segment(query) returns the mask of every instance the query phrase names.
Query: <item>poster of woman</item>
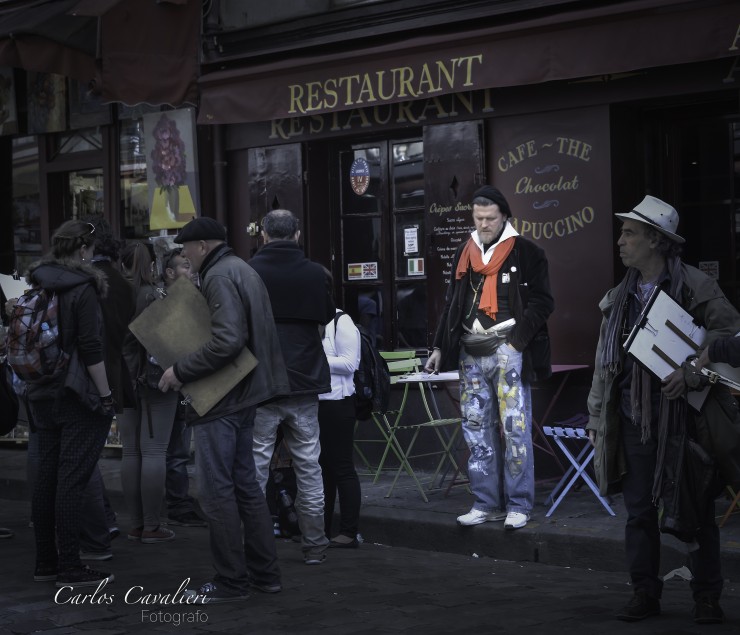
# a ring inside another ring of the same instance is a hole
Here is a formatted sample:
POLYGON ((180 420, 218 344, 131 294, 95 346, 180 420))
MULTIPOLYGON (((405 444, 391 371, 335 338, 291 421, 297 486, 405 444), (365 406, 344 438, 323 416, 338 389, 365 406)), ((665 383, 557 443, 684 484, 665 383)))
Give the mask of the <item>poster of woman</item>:
POLYGON ((147 159, 147 178, 149 197, 149 220, 150 230, 180 228, 199 213, 197 170, 197 159, 194 140, 195 136, 195 114, 192 108, 181 109, 144 115, 144 128, 147 159))

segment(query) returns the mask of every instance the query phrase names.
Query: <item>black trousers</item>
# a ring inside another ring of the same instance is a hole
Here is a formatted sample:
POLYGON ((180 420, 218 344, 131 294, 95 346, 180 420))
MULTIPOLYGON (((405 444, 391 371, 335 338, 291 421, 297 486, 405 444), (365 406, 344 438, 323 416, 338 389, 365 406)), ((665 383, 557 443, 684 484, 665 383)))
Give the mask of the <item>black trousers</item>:
POLYGON ((357 535, 361 501, 361 487, 355 468, 353 457, 353 440, 355 420, 354 395, 340 400, 319 400, 319 417, 321 451, 319 461, 322 471, 325 500, 325 534, 331 538, 331 529, 337 493, 338 491, 340 510, 340 534, 354 539, 357 535))
MULTIPOLYGON (((647 443, 641 444, 641 428, 622 418, 621 423, 621 433, 627 466, 627 473, 622 480, 624 501, 628 516, 625 531, 625 546, 627 563, 634 590, 645 590, 649 596, 660 599, 663 583, 660 577, 660 534, 658 520, 658 511, 652 499, 652 488, 656 464, 657 446, 656 433, 647 443)), ((702 527, 696 539, 699 548, 690 552, 688 565, 692 573, 691 589, 695 598, 703 595, 720 596, 723 584, 721 573, 719 531, 715 521, 714 499, 708 499, 705 506, 702 527)))
POLYGON ((38 478, 34 490, 32 509, 36 540, 37 564, 49 566, 57 565, 60 572, 82 566, 79 556, 83 501, 83 495, 89 483, 110 429, 111 417, 94 413, 84 407, 75 398, 65 397, 56 402, 52 400, 30 402, 39 440, 39 457, 38 478))

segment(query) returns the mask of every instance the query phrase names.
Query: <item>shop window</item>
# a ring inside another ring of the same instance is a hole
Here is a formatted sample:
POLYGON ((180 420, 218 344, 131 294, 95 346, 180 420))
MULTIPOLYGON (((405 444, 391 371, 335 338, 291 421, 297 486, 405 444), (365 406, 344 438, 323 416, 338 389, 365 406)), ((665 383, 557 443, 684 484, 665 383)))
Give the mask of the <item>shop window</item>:
POLYGON ((424 177, 423 154, 423 143, 419 141, 407 143, 396 143, 392 145, 393 161, 393 197, 395 209, 406 209, 424 206, 424 177))
POLYGON ((422 349, 427 347, 427 306, 426 283, 421 282, 413 284, 398 284, 396 291, 397 324, 398 334, 398 348, 409 348, 422 349))
POLYGON ((386 316, 385 306, 381 289, 376 286, 357 285, 357 286, 346 287, 344 298, 344 310, 352 316, 355 321, 365 327, 374 338, 376 347, 380 349, 386 348, 383 332, 383 326, 386 316))
POLYGON ((82 152, 97 151, 101 150, 103 146, 102 132, 100 127, 76 131, 69 134, 60 134, 53 137, 55 141, 55 150, 54 155, 65 155, 78 153, 82 152))
POLYGON ((145 238, 152 234, 149 227, 148 190, 146 168, 146 153, 143 120, 140 118, 121 121, 120 142, 121 196, 121 214, 124 226, 124 234, 127 239, 145 238))
POLYGON ((15 266, 19 273, 23 273, 31 262, 40 257, 42 253, 40 192, 38 145, 38 140, 36 136, 14 138, 12 142, 13 189, 12 196, 12 219, 14 236, 15 266))
POLYGON ((382 267, 383 259, 381 251, 381 217, 345 217, 343 220, 344 250, 346 262, 345 280, 360 280, 367 279, 382 280, 382 267))
POLYGON ((65 219, 83 219, 87 216, 104 214, 104 189, 102 168, 95 168, 90 170, 70 171, 68 185, 69 199, 66 203, 64 215, 65 219))

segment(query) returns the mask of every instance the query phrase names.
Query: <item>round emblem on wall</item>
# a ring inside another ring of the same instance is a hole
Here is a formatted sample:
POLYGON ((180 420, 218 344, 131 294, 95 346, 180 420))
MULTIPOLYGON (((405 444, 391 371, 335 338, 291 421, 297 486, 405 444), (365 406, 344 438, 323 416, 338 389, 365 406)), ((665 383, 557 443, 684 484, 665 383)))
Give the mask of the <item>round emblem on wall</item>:
POLYGON ((369 165, 365 158, 359 157, 354 160, 351 166, 350 175, 351 186, 354 193, 361 196, 366 192, 369 186, 370 176, 369 165))

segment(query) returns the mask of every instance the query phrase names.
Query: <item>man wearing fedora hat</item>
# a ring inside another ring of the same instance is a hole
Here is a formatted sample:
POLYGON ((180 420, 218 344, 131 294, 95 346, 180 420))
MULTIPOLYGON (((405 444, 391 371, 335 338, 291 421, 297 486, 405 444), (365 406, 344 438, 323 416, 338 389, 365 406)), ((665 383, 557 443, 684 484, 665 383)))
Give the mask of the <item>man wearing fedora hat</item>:
POLYGON ((740 327, 740 317, 714 281, 697 269, 682 262, 680 254, 684 239, 677 234, 679 215, 672 206, 652 196, 646 196, 632 211, 615 214, 622 222, 618 244, 620 258, 628 270, 620 283, 608 292, 599 304, 603 317, 596 354, 595 369, 588 401, 590 438, 595 447, 594 468, 602 496, 622 491, 627 515, 624 549, 635 595, 615 617, 625 621, 636 621, 660 614, 660 599, 663 585, 660 574, 660 531, 679 534, 668 519, 680 521, 690 504, 699 521, 681 539, 696 545, 689 555, 692 574, 691 587, 695 604, 693 614, 696 623, 718 623, 724 619, 719 600, 722 589, 720 566, 719 532, 714 519, 714 485, 690 500, 678 485, 678 473, 689 474, 682 456, 693 415, 682 397, 687 391, 688 368, 679 368, 661 382, 639 366, 625 352, 623 344, 656 286, 666 292, 694 317, 694 321, 707 329, 707 344, 720 336, 735 333, 740 327), (684 440, 674 446, 669 440, 678 437, 684 440))
POLYGON ((522 529, 530 519, 535 493, 530 383, 550 376, 550 348, 546 322, 555 307, 550 290, 547 258, 540 247, 519 235, 509 221, 512 214, 506 198, 496 187, 485 185, 474 192, 472 201, 474 230, 469 239, 461 244, 454 258, 445 305, 437 330, 432 351, 425 367, 429 371, 459 369, 462 430, 469 448, 468 475, 474 500, 471 510, 456 519, 461 526, 472 526, 487 522, 503 521, 506 530, 522 529))
POLYGON ((202 509, 209 522, 211 553, 216 574, 212 582, 205 583, 197 590, 186 590, 187 602, 199 604, 245 600, 250 587, 266 593, 278 593, 282 587, 271 518, 265 498, 258 483, 252 450, 254 419, 257 406, 287 392, 289 385, 267 292, 258 274, 227 245, 225 228, 213 218, 199 217, 186 224, 176 237, 175 242, 183 245, 182 255, 190 261, 192 271, 199 274, 202 292, 208 304, 211 320, 211 339, 197 350, 183 357, 165 371, 159 383, 160 391, 179 390, 183 384, 210 376, 236 358, 248 346, 260 363, 201 418, 191 411, 186 422, 193 425, 202 509))

